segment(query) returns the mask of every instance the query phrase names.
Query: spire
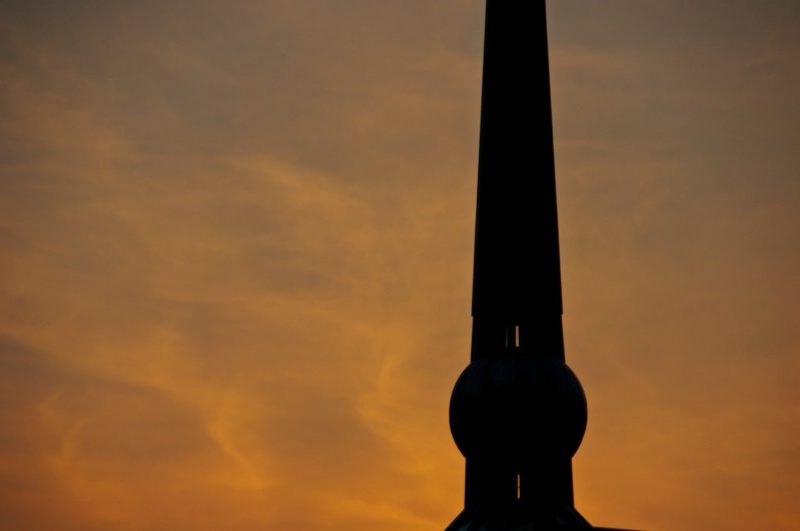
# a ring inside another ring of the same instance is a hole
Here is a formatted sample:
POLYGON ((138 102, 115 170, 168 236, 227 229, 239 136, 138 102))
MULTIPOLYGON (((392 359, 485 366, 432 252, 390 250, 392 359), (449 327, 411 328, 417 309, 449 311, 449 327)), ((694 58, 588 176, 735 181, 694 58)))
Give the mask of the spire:
POLYGON ((522 2, 487 0, 486 15, 473 296, 473 329, 471 362, 456 382, 450 404, 450 422, 454 440, 466 459, 465 508, 446 531, 501 531, 517 529, 579 529, 592 527, 574 508, 571 459, 581 442, 586 426, 586 400, 578 379, 564 362, 560 269, 545 6, 544 0, 522 2))
POLYGON ((545 4, 542 0, 531 2, 495 1, 489 0, 486 9, 486 19, 481 117, 473 304, 473 316, 502 315, 519 318, 546 315, 561 315, 562 310, 553 144, 545 4))
POLYGON ((445 531, 577 531, 583 529, 622 531, 609 528, 593 528, 574 508, 571 459, 583 439, 587 420, 586 400, 581 384, 565 363, 562 323, 561 289, 545 1, 487 0, 482 97, 473 298, 472 359, 455 384, 450 403, 450 427, 456 444, 466 458, 465 507, 445 531))

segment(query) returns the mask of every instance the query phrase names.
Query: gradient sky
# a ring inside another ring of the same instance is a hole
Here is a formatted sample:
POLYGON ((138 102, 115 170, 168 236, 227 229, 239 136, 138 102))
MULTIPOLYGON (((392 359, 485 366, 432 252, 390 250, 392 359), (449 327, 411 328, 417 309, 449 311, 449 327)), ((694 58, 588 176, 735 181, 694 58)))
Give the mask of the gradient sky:
MULTIPOLYGON (((0 525, 7 530, 157 531, 172 530, 442 530, 462 507, 463 461, 448 432, 449 392, 469 357, 472 258, 484 8, 479 0, 81 1, 3 0, 0 10, 0 525)), ((656 530, 800 530, 800 97, 800 3, 788 1, 561 1, 548 3, 567 357, 589 396, 589 427, 574 462, 577 507, 593 524, 656 530)))

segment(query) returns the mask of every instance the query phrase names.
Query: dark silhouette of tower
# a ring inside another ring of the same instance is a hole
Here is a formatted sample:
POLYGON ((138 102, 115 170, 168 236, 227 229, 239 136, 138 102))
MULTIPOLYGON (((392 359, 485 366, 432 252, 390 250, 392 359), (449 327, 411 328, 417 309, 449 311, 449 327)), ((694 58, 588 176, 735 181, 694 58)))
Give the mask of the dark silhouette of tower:
POLYGON ((465 508, 446 531, 567 530, 593 528, 574 508, 571 459, 581 443, 587 420, 586 399, 579 380, 564 362, 561 289, 545 1, 487 0, 486 12, 473 295, 473 325, 471 361, 454 386, 450 407, 450 426, 456 444, 466 458, 465 508))

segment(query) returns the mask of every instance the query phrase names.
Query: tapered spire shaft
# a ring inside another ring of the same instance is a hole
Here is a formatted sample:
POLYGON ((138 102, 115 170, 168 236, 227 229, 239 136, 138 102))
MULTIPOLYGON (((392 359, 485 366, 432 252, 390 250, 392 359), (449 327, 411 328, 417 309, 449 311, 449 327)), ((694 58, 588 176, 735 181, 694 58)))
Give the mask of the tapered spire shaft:
POLYGON ((561 289, 548 52, 544 1, 520 2, 506 1, 487 1, 481 117, 473 304, 473 316, 502 315, 518 318, 562 314, 561 289))
POLYGON ((545 5, 543 0, 530 2, 487 1, 484 58, 472 312, 474 319, 472 360, 486 354, 499 343, 513 342, 526 349, 536 343, 544 355, 564 359, 561 325, 562 304, 548 54, 545 5))

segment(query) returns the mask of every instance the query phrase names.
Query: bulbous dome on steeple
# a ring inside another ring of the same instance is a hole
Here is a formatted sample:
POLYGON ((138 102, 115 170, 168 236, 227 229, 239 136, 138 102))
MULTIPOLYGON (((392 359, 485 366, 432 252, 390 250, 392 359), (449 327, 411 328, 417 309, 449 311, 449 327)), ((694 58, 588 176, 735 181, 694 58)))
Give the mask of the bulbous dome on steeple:
POLYGON ((565 363, 559 359, 517 354, 514 348, 500 354, 476 359, 467 366, 455 384, 450 403, 450 427, 456 444, 465 457, 506 461, 522 464, 545 458, 572 458, 581 443, 587 425, 587 407, 585 395, 578 379, 565 363))

